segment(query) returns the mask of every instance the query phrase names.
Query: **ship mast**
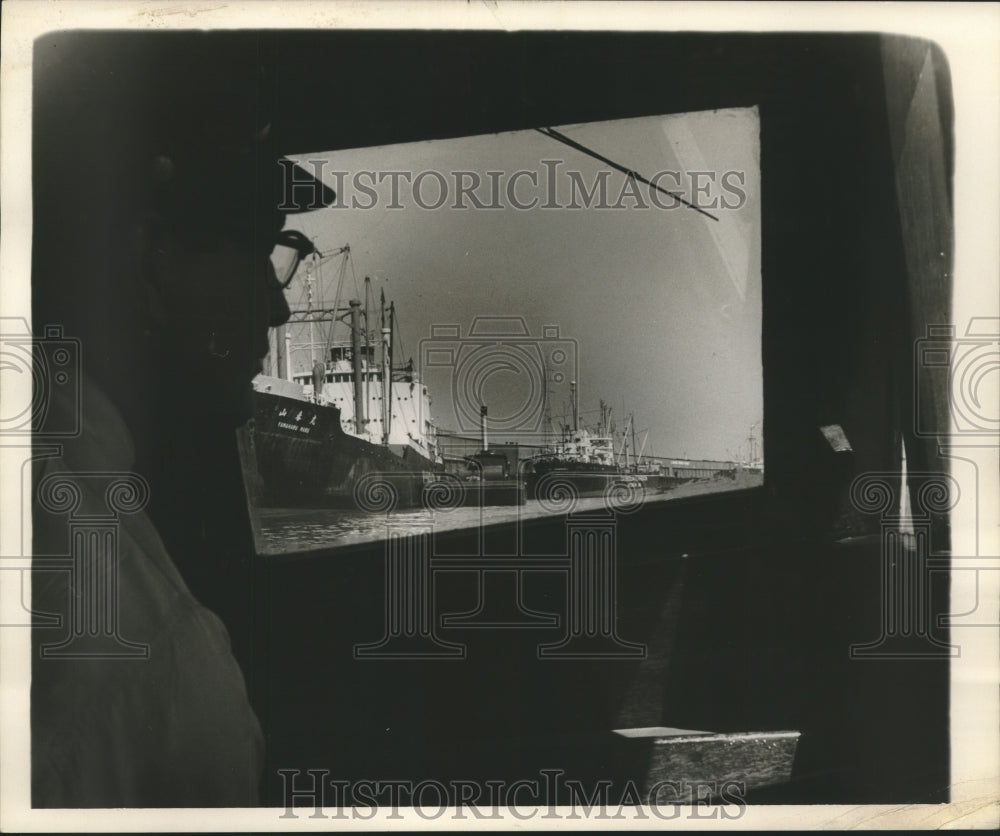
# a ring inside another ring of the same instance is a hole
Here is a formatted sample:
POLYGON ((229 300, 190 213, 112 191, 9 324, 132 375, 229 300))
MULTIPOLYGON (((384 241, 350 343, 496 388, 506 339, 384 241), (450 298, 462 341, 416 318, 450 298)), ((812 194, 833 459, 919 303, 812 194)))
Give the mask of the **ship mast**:
POLYGON ((393 382, 392 377, 394 364, 395 348, 395 310, 394 301, 390 301, 389 308, 389 352, 388 365, 390 393, 390 399, 389 399, 387 435, 391 432, 393 414, 392 407, 393 382))
POLYGON ((392 391, 391 368, 391 327, 387 327, 386 320, 386 308, 384 290, 380 290, 381 316, 380 322, 382 339, 382 411, 383 445, 387 446, 389 442, 392 391))
POLYGON ((395 318, 395 314, 394 301, 391 301, 389 307, 389 324, 390 334, 389 359, 390 373, 393 367, 394 358, 395 318))
POLYGON ((579 431, 578 422, 578 410, 576 386, 576 381, 571 379, 570 384, 572 405, 573 423, 573 431, 574 435, 579 431))
POLYGON ((625 464, 627 470, 630 466, 630 462, 628 442, 628 437, 632 419, 631 414, 623 434, 623 441, 625 464))
MULTIPOLYGON (((365 339, 364 362, 364 392, 366 404, 370 406, 371 400, 370 384, 371 372, 371 362, 374 357, 371 334, 369 311, 369 303, 371 295, 371 278, 366 276, 364 282, 364 335, 365 339)), ((366 415, 368 408, 366 405, 366 415)))
POLYGON ((276 377, 284 379, 288 379, 285 356, 286 350, 286 324, 281 324, 275 330, 275 345, 274 366, 273 371, 276 377))
POLYGON ((549 373, 546 359, 543 354, 542 362, 543 366, 542 395, 543 402, 542 407, 543 425, 542 440, 543 448, 551 444, 551 417, 548 400, 548 391, 549 373))
POLYGON ((315 365, 315 341, 314 320, 312 316, 313 308, 313 285, 312 262, 307 267, 304 282, 306 286, 307 296, 307 308, 308 324, 309 344, 310 366, 311 370, 315 365))
POLYGON ((632 441, 632 448, 633 454, 636 458, 635 465, 638 469, 639 462, 636 453, 637 448, 636 447, 635 435, 634 420, 634 415, 630 413, 629 419, 629 423, 631 431, 632 441))
POLYGON ((365 410, 362 377, 361 334, 360 322, 361 314, 361 301, 353 299, 349 301, 350 309, 350 314, 352 349, 352 356, 354 387, 355 413, 355 424, 356 430, 359 435, 363 434, 365 419, 365 410))

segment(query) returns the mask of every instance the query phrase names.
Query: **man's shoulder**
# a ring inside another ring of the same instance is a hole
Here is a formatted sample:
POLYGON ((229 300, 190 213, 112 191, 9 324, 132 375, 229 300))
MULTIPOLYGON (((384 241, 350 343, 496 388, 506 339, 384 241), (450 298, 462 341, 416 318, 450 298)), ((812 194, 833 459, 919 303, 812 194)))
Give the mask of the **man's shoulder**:
POLYGON ((223 623, 191 595, 161 547, 151 549, 122 525, 114 561, 100 560, 102 569, 83 579, 72 570, 35 572, 34 603, 36 618, 54 616, 58 626, 35 626, 33 633, 32 695, 33 781, 40 806, 102 806, 101 798, 113 806, 206 806, 227 798, 229 804, 253 804, 262 748, 261 734, 223 623))
POLYGON ((128 469, 127 454, 106 424, 104 430, 87 430, 62 452, 36 460, 34 476, 32 596, 32 769, 36 806, 172 806, 180 804, 252 803, 261 748, 261 734, 223 622, 195 599, 177 570, 145 509, 149 491, 141 477, 128 469))

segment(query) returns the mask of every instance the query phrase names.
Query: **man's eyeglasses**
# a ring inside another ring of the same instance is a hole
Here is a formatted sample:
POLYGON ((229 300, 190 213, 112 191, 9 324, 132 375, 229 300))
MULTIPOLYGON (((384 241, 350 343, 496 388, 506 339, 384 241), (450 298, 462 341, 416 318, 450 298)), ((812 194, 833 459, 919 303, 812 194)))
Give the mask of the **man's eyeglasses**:
POLYGON ((277 237, 277 241, 271 255, 272 262, 278 282, 282 289, 287 288, 291 282, 301 261, 306 257, 316 252, 314 245, 304 234, 296 230, 287 230, 279 233, 277 237))

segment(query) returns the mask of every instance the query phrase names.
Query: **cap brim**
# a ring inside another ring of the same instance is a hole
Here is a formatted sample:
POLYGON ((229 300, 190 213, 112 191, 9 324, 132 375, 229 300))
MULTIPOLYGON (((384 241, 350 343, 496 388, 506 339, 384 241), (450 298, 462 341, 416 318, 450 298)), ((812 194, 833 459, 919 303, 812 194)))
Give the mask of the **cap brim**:
POLYGON ((277 160, 278 166, 277 200, 279 210, 287 214, 296 214, 313 211, 331 206, 336 200, 336 192, 313 175, 306 167, 287 158, 281 158, 277 160))

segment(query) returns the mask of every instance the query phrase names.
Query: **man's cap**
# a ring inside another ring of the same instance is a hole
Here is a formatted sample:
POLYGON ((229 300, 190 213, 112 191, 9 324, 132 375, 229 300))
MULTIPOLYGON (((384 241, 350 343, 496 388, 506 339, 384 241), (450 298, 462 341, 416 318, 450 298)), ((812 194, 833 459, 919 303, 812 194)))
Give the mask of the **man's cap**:
POLYGON ((288 158, 282 158, 277 161, 278 175, 278 209, 286 214, 296 214, 329 207, 336 201, 336 192, 317 178, 305 167, 288 158))
POLYGON ((282 156, 297 150, 275 147, 272 119, 274 96, 279 95, 262 64, 255 40, 244 33, 146 33, 73 31, 55 33, 39 38, 35 45, 34 128, 37 178, 65 176, 71 189, 77 178, 103 179, 107 188, 118 189, 122 178, 160 194, 173 191, 179 201, 192 200, 191 211, 205 215, 250 209, 276 209, 283 214, 301 213, 332 205, 337 195, 306 168, 282 156))

